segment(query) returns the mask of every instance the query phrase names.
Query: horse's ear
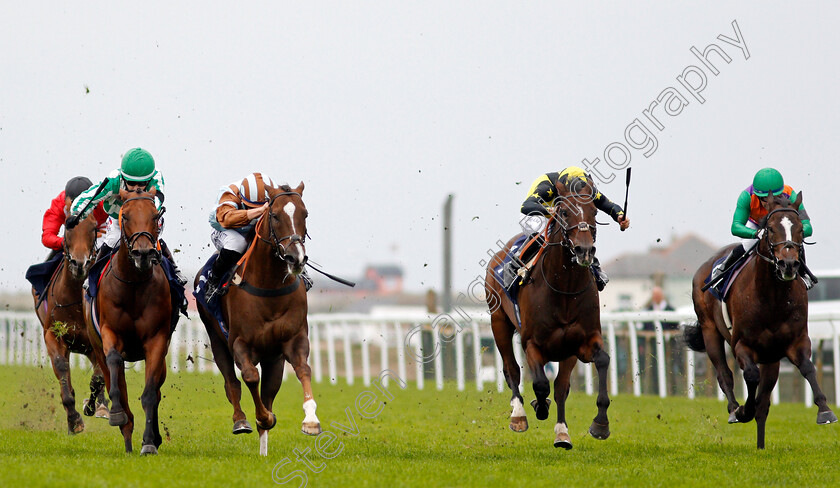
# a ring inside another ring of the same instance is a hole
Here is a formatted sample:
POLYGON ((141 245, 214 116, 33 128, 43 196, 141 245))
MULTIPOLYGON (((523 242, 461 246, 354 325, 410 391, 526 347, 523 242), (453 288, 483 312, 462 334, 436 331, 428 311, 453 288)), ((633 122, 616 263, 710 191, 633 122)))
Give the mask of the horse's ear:
POLYGON ((119 193, 120 200, 124 202, 130 198, 130 194, 127 190, 120 188, 119 193))
POLYGON ((154 187, 153 187, 147 192, 151 195, 150 196, 154 197, 157 193, 157 189, 154 187))
POLYGON ((304 185, 305 186, 303 181, 301 181, 298 186, 294 191, 300 195, 302 195, 304 189, 304 185))
POLYGON ((803 193, 800 191, 797 195, 795 200, 793 203, 792 208, 798 210, 802 204, 803 197, 803 193))
POLYGON ((555 185, 555 187, 558 193, 558 195, 564 195, 568 193, 567 187, 562 182, 558 181, 555 185))

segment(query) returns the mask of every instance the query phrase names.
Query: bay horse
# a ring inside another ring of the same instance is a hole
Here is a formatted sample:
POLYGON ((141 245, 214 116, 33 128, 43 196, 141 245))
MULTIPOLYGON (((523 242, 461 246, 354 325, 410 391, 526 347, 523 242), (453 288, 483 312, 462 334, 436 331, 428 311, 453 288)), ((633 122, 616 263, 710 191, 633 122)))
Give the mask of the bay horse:
MULTIPOLYGON (((596 191, 591 180, 577 179, 565 185, 559 182, 556 186, 558 196, 548 224, 545 248, 531 270, 532 281, 521 288, 518 295, 521 313, 521 327, 518 331, 533 380, 533 388, 536 398, 532 403, 538 420, 548 418, 550 385, 543 368, 548 361, 559 361, 559 370, 554 382, 554 396, 557 406, 554 447, 572 448, 565 417, 565 403, 570 391, 570 376, 578 360, 595 363, 599 379, 599 392, 596 401, 598 412, 588 431, 596 439, 605 439, 610 435, 607 411, 610 402, 607 390, 607 370, 610 358, 604 349, 601 331, 599 296, 590 268, 595 256, 595 219, 597 210, 594 204, 596 191)), ((491 326, 496 344, 503 361, 506 381, 512 391, 510 427, 514 432, 524 432, 529 428, 519 387, 520 371, 514 354, 513 335, 517 330, 517 321, 514 305, 506 295, 501 284, 494 274, 494 268, 502 264, 506 252, 519 236, 508 241, 506 248, 496 253, 488 266, 485 283, 488 304, 491 314, 491 326)))
POLYGON ((69 359, 71 352, 86 355, 94 367, 90 383, 91 394, 84 406, 84 415, 106 418, 109 414, 104 394, 104 381, 102 373, 95 359, 85 323, 83 311, 83 283, 94 260, 97 225, 96 217, 92 214, 73 229, 65 229, 63 244, 63 258, 40 299, 33 288, 32 294, 35 301, 35 312, 43 328, 45 345, 54 373, 60 384, 61 401, 66 411, 69 435, 83 432, 85 427, 82 417, 75 407, 75 391, 72 385, 69 359))
POLYGON ((85 300, 85 316, 89 334, 93 340, 97 362, 103 371, 108 371, 105 380, 112 404, 109 423, 113 426, 119 426, 124 438, 126 453, 132 452, 133 415, 128 405, 124 362, 145 360, 145 386, 140 399, 146 418, 141 454, 155 454, 162 442, 158 422, 158 409, 161 397, 160 389, 166 378, 166 356, 173 329, 171 318, 173 304, 170 296, 169 283, 160 264, 162 258, 158 240, 159 222, 163 209, 158 212, 155 202, 155 191, 147 192, 120 190, 120 198, 123 202, 119 218, 121 235, 119 247, 102 273, 98 293, 91 305, 85 300))
MULTIPOLYGON (((311 386, 311 371, 307 361, 310 349, 306 291, 300 276, 308 259, 305 251, 306 219, 308 213, 302 199, 304 185, 302 181, 295 190, 286 185, 276 188, 268 187, 269 206, 256 225, 256 235, 238 266, 227 292, 219 298, 228 333, 226 338, 214 316, 199 303, 198 310, 210 338, 215 362, 224 377, 227 397, 233 408, 233 434, 250 433, 252 429, 240 405, 241 385, 236 375, 234 364, 240 369, 241 375, 253 397, 260 444, 260 455, 267 456, 268 431, 276 425, 276 417, 272 411, 274 399, 282 383, 285 361, 290 363, 302 385, 305 417, 302 424, 302 432, 309 435, 321 434, 321 430, 311 386), (261 365, 261 375, 256 365, 261 365)), ((194 281, 197 287, 200 276, 194 281)))
POLYGON ((763 449, 765 445, 765 424, 769 411, 772 391, 778 379, 781 358, 787 357, 807 380, 814 393, 814 400, 818 407, 817 424, 835 423, 838 419, 829 408, 826 399, 817 382, 816 370, 811 360, 811 343, 807 332, 808 301, 806 288, 798 273, 802 258, 804 235, 798 210, 804 197, 800 191, 793 203, 785 196, 772 197, 766 217, 758 224, 763 233, 758 241, 756 256, 745 264, 731 286, 731 291, 723 303, 701 289, 716 260, 728 253, 734 246, 725 247, 703 264, 694 275, 692 296, 698 322, 684 328, 686 344, 695 351, 705 351, 715 368, 719 384, 728 401, 729 423, 748 422, 755 419, 757 427, 757 448, 763 449), (744 405, 739 405, 734 394, 732 373, 726 361, 724 342, 729 344, 741 369, 747 386, 747 397, 744 405))

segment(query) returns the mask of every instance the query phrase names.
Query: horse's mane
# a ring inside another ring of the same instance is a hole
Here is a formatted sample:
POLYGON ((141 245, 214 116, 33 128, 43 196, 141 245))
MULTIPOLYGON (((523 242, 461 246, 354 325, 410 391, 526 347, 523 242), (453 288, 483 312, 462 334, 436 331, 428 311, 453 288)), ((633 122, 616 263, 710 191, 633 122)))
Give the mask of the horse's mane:
POLYGON ((278 186, 275 188, 284 192, 291 192, 294 190, 287 184, 282 184, 278 186))

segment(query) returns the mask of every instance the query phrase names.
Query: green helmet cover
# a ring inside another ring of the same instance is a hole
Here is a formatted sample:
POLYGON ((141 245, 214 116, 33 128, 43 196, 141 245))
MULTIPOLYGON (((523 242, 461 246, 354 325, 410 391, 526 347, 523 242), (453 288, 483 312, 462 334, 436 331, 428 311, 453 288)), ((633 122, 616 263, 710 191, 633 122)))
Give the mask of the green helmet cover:
POLYGON ((760 197, 767 197, 771 192, 774 196, 781 194, 784 190, 784 181, 780 172, 772 168, 763 168, 756 173, 753 182, 753 193, 760 197))
POLYGON ((121 175, 126 181, 137 182, 142 182, 150 180, 155 172, 155 163, 153 158, 149 152, 140 148, 135 148, 130 150, 124 155, 121 165, 121 175))

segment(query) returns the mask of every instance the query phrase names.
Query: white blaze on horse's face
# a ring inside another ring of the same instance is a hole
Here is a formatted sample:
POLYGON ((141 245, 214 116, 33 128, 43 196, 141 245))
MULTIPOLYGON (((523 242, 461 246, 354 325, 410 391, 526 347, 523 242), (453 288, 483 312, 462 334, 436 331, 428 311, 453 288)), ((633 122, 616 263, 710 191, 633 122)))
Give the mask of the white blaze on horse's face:
MULTIPOLYGON (((288 202, 283 208, 284 212, 289 216, 291 227, 291 231, 293 235, 297 235, 297 231, 295 227, 294 221, 294 217, 296 208, 293 202, 288 202)), ((303 263, 305 255, 302 244, 299 242, 295 242, 290 247, 289 252, 292 253, 293 252, 299 263, 303 263)))
POLYGON ((781 219, 780 223, 784 229, 786 237, 784 238, 788 241, 792 241, 792 230, 793 224, 789 218, 786 216, 781 219))

